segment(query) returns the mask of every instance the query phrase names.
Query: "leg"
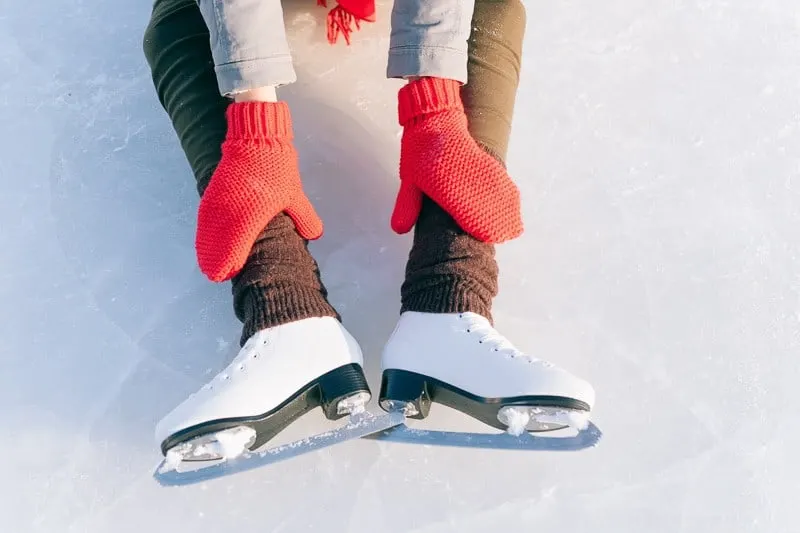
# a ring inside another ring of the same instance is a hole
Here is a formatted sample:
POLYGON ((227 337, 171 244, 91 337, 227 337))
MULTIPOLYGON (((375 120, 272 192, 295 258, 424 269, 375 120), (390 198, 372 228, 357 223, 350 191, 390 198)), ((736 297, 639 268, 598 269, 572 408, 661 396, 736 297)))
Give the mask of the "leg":
MULTIPOLYGON (((406 268, 406 277, 401 289, 402 311, 445 313, 473 312, 491 319, 492 300, 497 294, 498 269, 493 244, 480 241, 464 231, 446 211, 426 196, 415 228, 413 245, 406 268)), ((471 82, 460 88, 470 134, 485 151, 504 165, 511 131, 512 118, 520 76, 522 47, 525 28, 525 11, 521 2, 513 0, 477 0, 469 43, 468 75, 471 82)))
MULTIPOLYGON (((247 419, 246 425, 257 433, 249 448, 258 447, 308 409, 321 404, 330 419, 344 415, 336 410, 339 399, 369 391, 362 372, 363 358, 357 343, 342 326, 335 311, 328 302, 316 263, 307 250, 307 241, 296 230, 293 219, 285 214, 278 214, 262 228, 241 271, 233 279, 234 309, 243 324, 242 349, 230 365, 160 421, 156 430, 156 439, 163 452, 192 438, 212 438, 214 432, 231 428, 231 419, 247 419)), ((157 0, 144 37, 144 52, 150 66, 157 95, 171 122, 194 173, 199 194, 206 199, 220 175, 219 171, 231 134, 230 127, 231 109, 241 104, 232 103, 221 95, 212 54, 210 33, 195 0, 157 0)), ((252 102, 242 103, 246 111, 253 111, 252 102)), ((263 144, 281 144, 278 139, 263 144)))
POLYGON ((409 232, 417 222, 424 197, 428 197, 447 211, 465 231, 484 242, 500 242, 515 238, 522 233, 519 192, 501 163, 486 153, 470 133, 469 122, 460 92, 468 77, 468 44, 475 7, 474 0, 395 0, 392 16, 392 28, 387 75, 413 80, 398 93, 399 120, 403 128, 400 165, 401 184, 392 218, 392 228, 399 233, 409 232))
POLYGON ((196 241, 198 264, 205 275, 215 282, 232 278, 241 271, 260 233, 281 211, 290 216, 300 234, 309 240, 322 235, 322 223, 302 188, 293 136, 291 117, 288 105, 277 101, 276 87, 294 82, 296 78, 286 37, 280 0, 197 0, 207 31, 219 92, 235 100, 226 110, 226 135, 222 143, 222 154, 199 205, 196 241))
MULTIPOLYGON (((401 291, 402 311, 453 312, 472 310, 490 317, 491 300, 497 293, 497 267, 494 261, 494 248, 470 236, 446 212, 427 196, 423 196, 420 203, 414 243, 407 267, 407 275, 401 291)), ((479 17, 481 12, 475 14, 474 0, 395 0, 392 13, 392 27, 387 72, 388 77, 408 79, 437 78, 429 82, 437 88, 452 88, 456 100, 459 86, 465 102, 473 102, 467 96, 475 93, 474 83, 465 85, 470 75, 477 74, 478 91, 485 95, 487 86, 496 80, 488 79, 480 63, 474 59, 475 40, 481 37, 483 29, 479 29, 472 36, 473 14, 479 17)), ((454 116, 463 120, 462 140, 474 143, 469 134, 473 132, 475 110, 475 106, 455 110, 454 116)), ((519 52, 513 45, 498 51, 497 56, 507 61, 510 55, 512 72, 519 73, 519 52)), ((510 85, 512 106, 516 88, 516 78, 506 77, 505 90, 510 85)), ((432 160, 442 156, 423 149, 423 159, 432 160)), ((405 142, 400 153, 402 158, 409 149, 405 142)), ((510 42, 521 44, 521 34, 518 40, 513 35, 510 42)), ((479 144, 484 136, 473 136, 479 144)), ((453 134, 446 134, 452 142, 453 134)), ((443 143, 426 143, 430 146, 443 143)))
POLYGON ((150 21, 145 31, 143 43, 144 53, 151 70, 152 77, 158 99, 170 119, 196 179, 198 192, 202 195, 221 157, 221 147, 226 134, 225 111, 231 101, 220 96, 209 46, 210 36, 195 0, 157 0, 154 5, 150 21))
MULTIPOLYGON (((402 289, 401 321, 384 349, 381 404, 388 408, 391 404, 409 405, 413 416, 419 418, 427 416, 432 400, 463 411, 492 426, 514 432, 552 429, 565 426, 584 427, 594 401, 594 391, 588 383, 559 368, 522 353, 492 327, 491 302, 497 291, 498 268, 494 256, 494 245, 468 233, 447 210, 426 195, 422 200, 402 289)), ((525 29, 525 13, 521 0, 477 0, 469 43, 468 83, 460 89, 471 136, 486 154, 503 167, 506 154, 519 78, 523 34, 525 29)), ((464 179, 460 173, 453 180, 464 179)))
MULTIPOLYGON (((226 112, 231 102, 220 95, 210 47, 210 34, 195 0, 157 0, 144 37, 144 52, 150 67, 158 98, 167 113, 196 178, 198 192, 203 195, 222 156, 221 149, 227 133, 226 112)), ((317 265, 307 249, 307 241, 298 234, 288 216, 281 214, 274 219, 259 236, 242 271, 232 282, 236 314, 244 323, 241 345, 256 331, 291 321, 314 316, 339 316, 326 300, 326 290, 321 282, 317 265)))

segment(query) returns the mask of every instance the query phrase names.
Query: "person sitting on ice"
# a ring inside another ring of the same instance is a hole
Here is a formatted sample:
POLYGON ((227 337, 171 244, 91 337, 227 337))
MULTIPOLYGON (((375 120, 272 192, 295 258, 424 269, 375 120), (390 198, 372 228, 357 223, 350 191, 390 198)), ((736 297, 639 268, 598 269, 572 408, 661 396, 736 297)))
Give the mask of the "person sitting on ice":
MULTIPOLYGON (((240 352, 226 368, 162 419, 156 427, 156 439, 164 453, 180 443, 236 425, 250 425, 258 434, 248 447, 258 448, 309 408, 321 405, 327 417, 334 420, 371 398, 360 348, 329 301, 307 243, 323 235, 323 224, 303 189, 289 105, 277 98, 277 88, 296 82, 279 0, 222 1, 156 0, 143 42, 157 95, 172 123, 194 173, 200 195, 195 245, 199 267, 212 282, 232 281, 235 314, 243 323, 240 352)), ((520 68, 525 12, 521 0, 394 0, 387 77, 407 80, 396 96, 401 127, 399 185, 390 224, 397 234, 415 231, 402 286, 399 322, 383 349, 380 404, 384 409, 403 408, 409 417, 427 417, 431 401, 448 404, 492 426, 505 429, 504 406, 530 407, 529 431, 550 427, 544 420, 554 409, 589 415, 596 397, 592 385, 562 369, 521 352, 493 327, 491 308, 499 286, 494 246, 519 237, 523 231, 519 190, 504 167, 520 68)), ((348 34, 356 22, 374 20, 374 3, 361 0, 341 0, 328 17, 329 39, 348 34)))

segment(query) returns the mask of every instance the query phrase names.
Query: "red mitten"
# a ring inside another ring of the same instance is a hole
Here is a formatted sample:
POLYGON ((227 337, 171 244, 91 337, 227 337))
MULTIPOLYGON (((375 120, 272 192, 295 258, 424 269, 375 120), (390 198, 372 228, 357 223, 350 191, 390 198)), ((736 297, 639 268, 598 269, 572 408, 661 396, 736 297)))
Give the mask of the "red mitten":
POLYGON ((219 282, 232 278, 242 269, 257 237, 274 217, 284 210, 292 219, 299 234, 308 239, 318 239, 323 233, 323 224, 303 191, 298 166, 298 157, 292 142, 293 138, 290 113, 287 103, 243 102, 230 104, 226 112, 228 124, 227 136, 222 146, 222 157, 200 201, 195 245, 200 269, 210 280, 219 282))
POLYGON ((391 221, 392 230, 401 234, 410 231, 416 222, 421 207, 423 194, 428 196, 451 216, 462 229, 483 242, 498 243, 518 237, 523 231, 519 190, 501 164, 479 146, 469 133, 467 119, 461 99, 459 81, 423 77, 401 88, 398 95, 399 122, 404 128, 401 142, 400 171, 401 183, 391 221))

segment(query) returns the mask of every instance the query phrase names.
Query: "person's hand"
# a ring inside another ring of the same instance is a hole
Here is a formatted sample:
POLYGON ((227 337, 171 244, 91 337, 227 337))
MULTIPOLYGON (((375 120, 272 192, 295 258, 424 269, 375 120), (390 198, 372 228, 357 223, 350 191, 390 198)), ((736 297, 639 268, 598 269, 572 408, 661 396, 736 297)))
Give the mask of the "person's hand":
POLYGON ((469 133, 458 82, 433 78, 423 78, 412 82, 401 89, 399 95, 399 119, 404 128, 402 139, 399 174, 401 182, 391 220, 392 229, 400 234, 409 232, 415 224, 421 209, 423 194, 428 196, 451 216, 462 229, 477 239, 485 242, 498 243, 518 237, 523 231, 519 190, 501 164, 479 146, 469 133))
POLYGON ((303 190, 299 173, 297 154, 292 142, 291 120, 288 107, 286 103, 246 102, 230 104, 226 112, 228 123, 227 136, 222 146, 222 157, 200 201, 195 244, 199 268, 210 280, 218 282, 232 278, 242 269, 257 237, 277 214, 285 211, 293 221, 299 234, 309 240, 318 239, 323 233, 323 224, 303 190))

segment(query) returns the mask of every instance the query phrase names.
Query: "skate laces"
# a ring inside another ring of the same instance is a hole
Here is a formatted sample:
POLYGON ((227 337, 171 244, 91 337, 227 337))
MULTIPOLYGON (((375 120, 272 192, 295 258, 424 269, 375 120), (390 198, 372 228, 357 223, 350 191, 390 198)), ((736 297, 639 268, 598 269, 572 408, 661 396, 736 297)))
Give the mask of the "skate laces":
POLYGON ((485 345, 493 351, 504 355, 511 358, 522 358, 531 363, 539 363, 550 367, 550 363, 527 354, 521 351, 511 342, 507 338, 497 331, 485 317, 472 313, 460 313, 459 318, 466 321, 466 332, 478 336, 478 342, 485 345))
POLYGON ((497 352, 501 352, 505 355, 516 357, 523 355, 506 337, 502 335, 482 316, 470 313, 463 313, 458 316, 467 321, 467 327, 466 332, 473 334, 479 337, 479 343, 483 344, 497 352))
POLYGON ((269 330, 261 330, 251 336, 240 349, 235 358, 221 371, 210 381, 205 384, 198 392, 214 390, 215 386, 219 386, 229 381, 235 376, 240 373, 246 372, 248 365, 262 355, 261 351, 272 342, 271 336, 269 330))

